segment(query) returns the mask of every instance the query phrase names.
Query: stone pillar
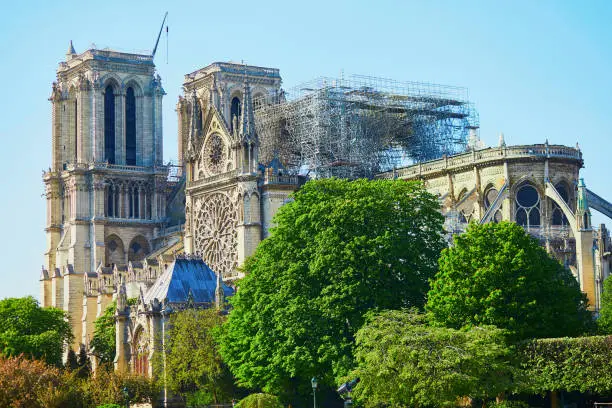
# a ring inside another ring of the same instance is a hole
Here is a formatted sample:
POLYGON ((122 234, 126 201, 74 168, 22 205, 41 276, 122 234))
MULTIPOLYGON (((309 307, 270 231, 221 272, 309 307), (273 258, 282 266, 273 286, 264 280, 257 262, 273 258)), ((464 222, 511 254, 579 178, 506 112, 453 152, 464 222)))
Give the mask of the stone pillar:
POLYGON ((64 286, 63 293, 64 296, 62 309, 68 313, 68 320, 74 336, 72 347, 73 349, 78 350, 82 337, 82 332, 83 292, 84 294, 83 274, 79 274, 75 273, 74 269, 69 266, 65 268, 65 272, 63 282, 64 286))
POLYGON ((127 304, 126 294, 124 285, 121 285, 120 292, 117 297, 117 309, 115 317, 116 325, 116 354, 114 362, 115 371, 126 373, 129 369, 129 355, 128 332, 129 307, 127 304))
POLYGON ((96 318, 97 314, 97 296, 92 294, 93 293, 89 292, 83 297, 83 306, 82 329, 82 333, 81 344, 89 345, 90 340, 93 338, 94 330, 94 322, 96 318))
POLYGON ((51 306, 57 308, 63 308, 63 279, 60 270, 57 266, 53 271, 51 271, 52 275, 51 280, 51 287, 52 297, 51 306))

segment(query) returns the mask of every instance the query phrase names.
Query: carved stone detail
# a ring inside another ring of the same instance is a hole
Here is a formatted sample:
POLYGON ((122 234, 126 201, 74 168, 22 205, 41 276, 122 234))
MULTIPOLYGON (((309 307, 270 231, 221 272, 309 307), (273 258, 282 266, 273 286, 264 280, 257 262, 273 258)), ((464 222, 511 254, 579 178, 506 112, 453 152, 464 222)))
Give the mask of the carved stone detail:
POLYGON ((236 201, 223 193, 217 192, 197 199, 195 204, 194 219, 194 234, 195 252, 201 253, 204 260, 212 270, 225 276, 232 274, 237 266, 237 214, 236 201))

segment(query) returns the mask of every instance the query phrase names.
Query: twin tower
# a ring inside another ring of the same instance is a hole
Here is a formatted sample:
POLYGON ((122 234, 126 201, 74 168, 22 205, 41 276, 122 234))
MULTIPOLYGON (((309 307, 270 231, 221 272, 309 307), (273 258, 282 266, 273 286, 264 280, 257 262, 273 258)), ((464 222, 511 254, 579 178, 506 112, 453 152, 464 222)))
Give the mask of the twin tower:
POLYGON ((168 178, 170 167, 163 164, 162 99, 165 93, 151 56, 93 49, 77 54, 71 43, 65 61, 60 63, 50 99, 52 106, 52 165, 43 175, 47 205, 45 265, 41 277, 41 304, 67 310, 75 338, 74 346, 88 343, 92 335, 93 321, 116 296, 118 289, 132 273, 134 283, 131 298, 147 291, 159 274, 167 251, 200 254, 210 267, 226 279, 237 276, 236 267, 252 252, 265 234, 274 212, 298 185, 298 179, 273 177, 280 167, 268 168, 258 162, 258 141, 254 127, 253 100, 270 101, 279 96, 281 80, 278 70, 227 63, 217 63, 185 76, 184 96, 178 102, 179 177, 168 178))

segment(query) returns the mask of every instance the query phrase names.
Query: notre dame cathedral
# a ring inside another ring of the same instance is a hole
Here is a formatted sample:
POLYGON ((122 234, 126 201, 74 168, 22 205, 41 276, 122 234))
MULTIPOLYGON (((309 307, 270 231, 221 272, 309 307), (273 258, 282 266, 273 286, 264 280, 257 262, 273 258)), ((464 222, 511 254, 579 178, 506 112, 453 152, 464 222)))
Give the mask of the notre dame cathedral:
MULTIPOLYGON (((325 170, 358 169, 355 159, 339 159, 340 139, 317 144, 308 136, 319 131, 314 128, 302 140, 291 139, 291 131, 281 130, 273 147, 262 145, 262 137, 270 128, 257 112, 286 103, 279 70, 233 63, 214 63, 185 76, 182 95, 177 102, 179 166, 163 164, 162 100, 165 93, 151 56, 95 49, 77 53, 71 43, 65 61, 60 63, 50 97, 52 113, 52 166, 43 174, 47 205, 47 249, 41 277, 41 303, 67 311, 75 338, 71 347, 88 346, 93 334, 93 322, 111 302, 117 301, 117 345, 116 368, 152 375, 153 342, 160 340, 169 313, 191 305, 206 307, 217 305, 233 293, 231 282, 241 276, 239 267, 267 235, 275 213, 311 174, 302 170, 309 163, 329 157, 325 170), (306 157, 308 161, 289 169, 292 160, 306 157)), ((587 189, 579 174, 583 164, 581 149, 544 143, 508 147, 501 136, 498 146, 485 148, 472 133, 468 149, 401 166, 377 167, 370 177, 423 180, 428 190, 439 197, 449 234, 461 232, 469 222, 513 221, 519 223, 574 273, 594 310, 598 308, 603 280, 610 274, 612 246, 606 226, 591 226, 590 207, 611 217, 612 204, 587 189)), ((352 109, 372 106, 385 96, 367 87, 344 93, 352 109)), ((418 115, 427 109, 442 118, 442 100, 429 97, 419 99, 418 115)), ((407 108, 394 106, 389 111, 405 120, 407 108)), ((296 114, 299 120, 309 120, 318 113, 311 111, 296 114)), ((358 121, 356 116, 338 123, 343 130, 358 121)), ((289 115, 280 121, 283 129, 291 128, 289 115)), ((393 104, 415 99, 393 98, 393 104)), ((288 104, 284 114, 300 106, 288 104)), ((456 113, 448 113, 447 118, 462 117, 456 113)))

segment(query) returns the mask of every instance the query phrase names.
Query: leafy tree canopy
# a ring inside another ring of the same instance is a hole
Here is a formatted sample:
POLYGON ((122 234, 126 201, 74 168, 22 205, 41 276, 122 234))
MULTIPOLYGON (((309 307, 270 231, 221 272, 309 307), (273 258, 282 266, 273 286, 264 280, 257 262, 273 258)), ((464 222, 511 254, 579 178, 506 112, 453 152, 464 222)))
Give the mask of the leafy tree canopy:
POLYGON ((90 346, 93 350, 93 353, 99 358, 101 363, 111 363, 114 361, 116 350, 116 327, 115 323, 116 303, 114 301, 107 306, 102 315, 99 316, 94 322, 94 332, 92 340, 90 342, 90 346))
POLYGON ((240 289, 230 301, 233 306, 221 344, 222 355, 241 384, 281 396, 286 399, 287 393, 310 398, 311 392, 310 378, 317 377, 321 386, 335 387, 335 376, 346 374, 353 365, 354 334, 363 325, 365 312, 374 309, 395 309, 405 307, 423 307, 429 279, 435 273, 437 259, 444 244, 442 237, 442 222, 437 199, 426 191, 421 183, 397 180, 353 181, 332 179, 310 181, 294 194, 294 200, 280 208, 274 220, 277 225, 244 264, 245 278, 238 283, 240 289))
POLYGON ((23 354, 31 358, 40 359, 57 366, 62 366, 62 355, 64 344, 72 340, 71 329, 64 312, 55 308, 41 308, 33 297, 25 297, 23 298, 7 298, 0 301, 0 353, 6 356, 15 356, 23 354))
POLYGON ((230 400, 233 389, 233 380, 227 368, 222 361, 218 351, 218 347, 213 334, 221 325, 226 318, 215 309, 196 310, 188 309, 172 315, 170 319, 170 329, 166 346, 166 357, 165 361, 167 385, 172 391, 186 395, 197 393, 199 402, 208 404, 226 402, 230 400), (203 397, 208 401, 202 401, 203 397))
POLYGON ((258 393, 254 394, 251 394, 246 397, 238 402, 235 406, 235 408, 284 408, 283 404, 280 402, 279 398, 273 395, 262 393, 258 393))
POLYGON ((588 336, 590 337, 544 339, 538 339, 521 344, 519 350, 519 356, 528 381, 524 382, 520 390, 526 393, 542 394, 548 391, 562 391, 609 395, 612 394, 612 377, 610 373, 612 369, 612 336, 588 336))
POLYGON ((427 308, 436 323, 455 328, 474 325, 493 325, 507 330, 510 339, 517 340, 531 338, 574 336, 587 332, 592 327, 592 318, 586 307, 586 296, 580 292, 579 284, 570 271, 548 255, 543 247, 517 224, 508 222, 483 224, 471 224, 465 233, 456 237, 453 246, 444 250, 439 261, 439 269, 428 295, 427 308))
POLYGON ((604 281, 602 294, 601 299, 601 308, 599 314, 599 318, 597 321, 599 332, 607 334, 612 334, 612 280, 608 276, 604 281))
POLYGON ((364 407, 397 406, 442 406, 455 407, 459 397, 487 399, 510 389, 517 371, 511 363, 511 350, 506 344, 503 331, 492 326, 474 327, 468 330, 460 330, 428 326, 425 316, 413 312, 396 310, 382 312, 374 317, 357 332, 356 358, 358 365, 349 378, 360 378, 353 395, 364 407))

